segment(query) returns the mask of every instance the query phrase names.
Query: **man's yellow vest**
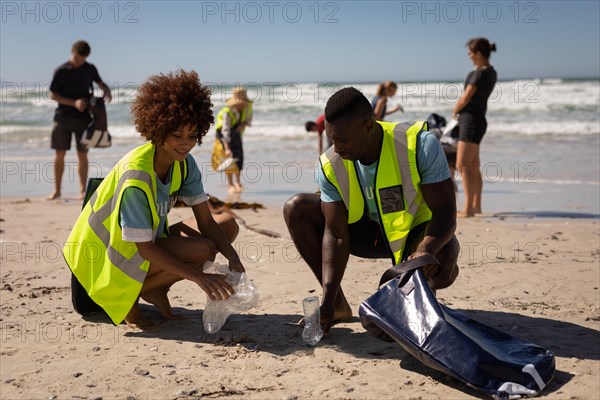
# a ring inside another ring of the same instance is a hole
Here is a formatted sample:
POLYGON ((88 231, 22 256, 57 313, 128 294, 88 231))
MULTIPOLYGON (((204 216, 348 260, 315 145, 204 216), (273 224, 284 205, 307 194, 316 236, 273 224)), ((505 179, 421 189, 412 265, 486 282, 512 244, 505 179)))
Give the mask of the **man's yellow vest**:
MULTIPOLYGON (((416 154, 417 137, 422 131, 427 129, 427 123, 422 121, 401 123, 378 122, 383 129, 382 147, 375 176, 374 194, 381 226, 385 234, 387 244, 392 254, 393 265, 400 263, 408 234, 411 228, 430 220, 432 214, 423 199, 420 187, 420 178, 417 167, 416 154)), ((321 166, 326 177, 338 190, 348 211, 348 224, 358 222, 366 212, 366 202, 357 175, 354 162, 340 157, 331 146, 320 158, 321 166)))
MULTIPOLYGON (((156 179, 153 164, 156 147, 150 142, 134 149, 124 156, 103 180, 80 214, 63 248, 63 254, 69 267, 92 299, 101 306, 115 324, 119 324, 126 316, 140 293, 150 262, 141 257, 135 243, 122 241, 122 231, 119 222, 121 201, 126 188, 133 187, 141 189, 147 197, 151 212, 153 233, 155 238, 159 224, 159 218, 156 207, 156 179)), ((176 161, 172 168, 170 192, 172 202, 182 184, 187 171, 187 163, 176 161)))

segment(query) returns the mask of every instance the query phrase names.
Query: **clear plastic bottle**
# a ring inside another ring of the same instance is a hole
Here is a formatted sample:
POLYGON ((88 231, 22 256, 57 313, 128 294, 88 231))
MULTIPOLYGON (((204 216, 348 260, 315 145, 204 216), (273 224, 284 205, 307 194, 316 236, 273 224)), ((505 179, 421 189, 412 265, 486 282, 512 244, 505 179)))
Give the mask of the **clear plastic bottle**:
POLYGON ((321 339, 323 335, 320 322, 320 307, 319 298, 315 296, 304 298, 303 303, 304 321, 305 325, 302 334, 303 341, 310 346, 315 346, 321 339))
POLYGON ((227 302, 223 300, 219 301, 215 301, 209 300, 206 304, 205 308, 203 312, 203 324, 205 329, 207 333, 215 333, 219 331, 223 326, 228 318, 232 313, 227 306, 227 302))
POLYGON ((208 273, 219 273, 226 276, 225 280, 234 288, 235 293, 226 300, 213 300, 207 299, 203 315, 203 324, 206 332, 213 334, 219 331, 225 323, 228 317, 232 314, 245 312, 253 308, 258 306, 260 302, 258 293, 255 286, 250 280, 245 273, 231 272, 227 265, 223 264, 207 262, 203 270, 208 273))

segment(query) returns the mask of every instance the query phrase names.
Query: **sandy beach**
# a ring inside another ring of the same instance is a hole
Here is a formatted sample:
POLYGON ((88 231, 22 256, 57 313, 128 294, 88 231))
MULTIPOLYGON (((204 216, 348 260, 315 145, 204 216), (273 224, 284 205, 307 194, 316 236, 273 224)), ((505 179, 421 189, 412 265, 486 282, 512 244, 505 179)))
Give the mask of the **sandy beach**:
MULTIPOLYGON (((297 253, 285 228, 280 208, 235 211, 249 226, 280 233, 280 239, 242 228, 235 245, 261 296, 261 306, 247 315, 232 315, 223 329, 213 336, 204 332, 201 319, 206 295, 190 282, 175 283, 169 295, 176 312, 186 317, 180 321, 164 321, 152 306, 143 306, 144 313, 157 325, 147 332, 113 325, 99 318, 83 318, 72 310, 70 294, 70 273, 60 252, 80 209, 80 201, 71 199, 49 202, 41 198, 3 198, 0 205, 1 223, 0 333, 1 337, 0 398, 5 399, 151 399, 202 398, 311 399, 321 398, 460 399, 481 397, 479 393, 437 371, 425 367, 397 345, 379 341, 364 330, 357 318, 337 326, 313 349, 302 345, 301 328, 288 324, 299 321, 303 297, 322 294, 319 285, 297 253)), ((489 216, 458 221, 457 235, 461 243, 460 276, 452 287, 438 293, 439 301, 493 327, 555 351, 557 375, 541 395, 549 399, 598 399, 600 392, 600 232, 598 219, 547 218, 513 215, 489 216)), ((380 274, 388 267, 388 260, 362 260, 352 256, 342 285, 355 314, 361 301, 375 291, 380 274)), ((170 213, 170 223, 191 217, 190 209, 177 208, 170 213)))

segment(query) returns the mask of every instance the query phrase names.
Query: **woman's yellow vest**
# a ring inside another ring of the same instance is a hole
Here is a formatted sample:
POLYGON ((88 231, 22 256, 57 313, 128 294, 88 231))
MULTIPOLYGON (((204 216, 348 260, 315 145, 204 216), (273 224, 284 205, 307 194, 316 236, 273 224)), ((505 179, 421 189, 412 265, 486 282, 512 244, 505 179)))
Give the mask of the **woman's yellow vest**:
POLYGON ((223 123, 223 118, 224 114, 228 113, 231 123, 231 127, 235 126, 239 123, 245 123, 249 119, 251 119, 253 111, 253 102, 248 102, 247 106, 243 109, 240 116, 238 121, 235 112, 234 114, 229 106, 223 107, 219 112, 217 116, 217 121, 215 125, 215 129, 219 131, 222 127, 223 123))
POLYGON ((242 110, 240 118, 240 122, 243 123, 252 118, 253 108, 253 104, 252 102, 248 102, 246 107, 242 110))
MULTIPOLYGON (((156 146, 149 142, 132 150, 121 159, 104 179, 83 209, 74 226, 63 248, 63 254, 69 267, 95 303, 101 306, 115 324, 119 324, 125 317, 139 295, 149 267, 149 262, 141 257, 135 243, 122 241, 122 232, 119 220, 121 201, 125 189, 132 187, 140 188, 146 195, 151 211, 154 238, 160 222, 156 207, 156 177, 153 165, 156 146)), ((187 163, 176 161, 172 169, 170 192, 173 201, 181 186, 187 171, 187 163)))
POLYGON ((215 128, 219 133, 223 125, 223 120, 224 114, 228 114, 231 122, 231 126, 233 127, 237 125, 239 123, 243 122, 241 118, 240 118, 239 122, 235 112, 233 112, 229 106, 224 106, 219 112, 217 116, 217 121, 215 125, 215 128))
MULTIPOLYGON (((420 178, 417 167, 416 154, 417 137, 422 131, 427 129, 427 123, 422 121, 401 123, 378 122, 383 129, 383 141, 375 176, 374 194, 381 226, 385 234, 387 244, 392 254, 393 265, 400 263, 406 240, 411 228, 430 220, 432 214, 423 199, 420 187, 420 178)), ((348 224, 358 222, 366 212, 366 202, 357 175, 354 162, 350 160, 345 160, 334 151, 333 146, 320 156, 321 166, 326 177, 338 190, 348 211, 348 224)))

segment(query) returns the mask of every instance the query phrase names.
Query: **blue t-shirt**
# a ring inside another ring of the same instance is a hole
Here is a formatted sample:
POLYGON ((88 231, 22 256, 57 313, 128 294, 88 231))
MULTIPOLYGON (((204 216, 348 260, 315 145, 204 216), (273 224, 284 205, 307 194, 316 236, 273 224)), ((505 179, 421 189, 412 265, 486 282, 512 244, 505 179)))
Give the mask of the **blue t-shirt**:
MULTIPOLYGON (((372 109, 375 110, 377 103, 381 97, 382 96, 376 96, 372 99, 371 103, 372 109)), ((385 119, 387 108, 387 100, 383 107, 382 117, 377 120, 383 121, 385 119)))
MULTIPOLYGON (((416 145, 417 151, 417 166, 421 180, 421 185, 438 183, 450 178, 450 173, 444 152, 437 138, 431 132, 425 131, 418 136, 416 145)), ((369 218, 374 221, 379 222, 378 212, 373 192, 374 188, 374 182, 378 161, 366 166, 357 161, 355 164, 358 178, 361 186, 364 192, 364 196, 367 200, 369 218)), ((317 180, 320 186, 321 193, 320 197, 323 202, 331 202, 342 201, 342 198, 337 189, 328 181, 323 172, 322 168, 318 168, 317 180)))
MULTIPOLYGON (((120 211, 120 223, 122 230, 122 240, 132 242, 146 242, 154 240, 151 213, 147 197, 140 188, 130 187, 125 190, 122 199, 120 211)), ((193 157, 187 156, 188 174, 181 187, 178 198, 182 200, 186 205, 191 206, 207 201, 208 197, 204 190, 200 171, 193 157)), ((157 201, 156 208, 159 218, 159 224, 155 237, 162 237, 165 230, 166 217, 172 206, 169 195, 173 163, 167 175, 167 182, 165 183, 156 177, 157 190, 156 197, 157 201)))

